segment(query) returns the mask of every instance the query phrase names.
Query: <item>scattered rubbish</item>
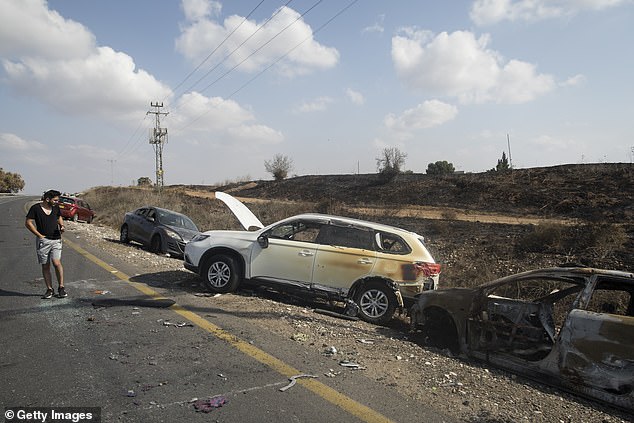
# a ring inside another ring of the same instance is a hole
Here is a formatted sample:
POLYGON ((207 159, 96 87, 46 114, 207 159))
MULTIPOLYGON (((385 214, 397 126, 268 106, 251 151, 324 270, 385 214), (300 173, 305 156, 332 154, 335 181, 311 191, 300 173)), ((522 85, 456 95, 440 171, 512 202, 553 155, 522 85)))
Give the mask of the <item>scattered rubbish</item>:
POLYGON ((94 306, 100 307, 119 306, 135 306, 142 307, 163 308, 167 308, 175 304, 175 301, 170 299, 165 298, 155 299, 126 299, 108 298, 106 299, 98 299, 93 301, 92 304, 94 306))
POLYGON ((374 340, 366 339, 357 339, 357 342, 359 342, 363 344, 374 344, 374 340))
POLYGON ((344 367, 357 370, 365 370, 366 368, 361 366, 357 363, 352 362, 345 360, 343 362, 342 360, 339 364, 344 367))
POLYGON ((295 385, 296 383, 296 379, 303 378, 317 378, 318 376, 306 374, 299 374, 301 375, 296 375, 289 378, 290 383, 284 387, 280 388, 279 391, 283 392, 289 389, 295 385))
POLYGON ((396 360, 402 360, 402 356, 398 355, 396 356, 396 360))
POLYGON ((223 380, 227 380, 228 379, 224 374, 220 373, 217 376, 223 379, 223 380))
POLYGON ((342 373, 340 372, 335 372, 334 369, 329 369, 329 372, 324 374, 327 377, 333 378, 342 373))
POLYGON ((217 293, 196 293, 195 296, 200 297, 213 297, 215 298, 220 296, 223 294, 217 293))
POLYGON ((291 336, 291 338, 292 340, 300 342, 307 342, 308 340, 308 335, 302 333, 298 333, 291 336))
POLYGON ((126 394, 127 397, 136 397, 136 394, 134 390, 128 390, 126 394))
POLYGON ((87 321, 95 321, 95 317, 93 316, 89 316, 87 319, 87 321))
POLYGON ((105 295, 110 293, 110 291, 106 290, 98 290, 94 291, 95 294, 100 295, 105 295))
POLYGON ((333 355, 337 354, 337 350, 336 347, 332 346, 331 345, 324 353, 324 354, 329 355, 333 355))
POLYGON ((138 315, 141 313, 137 311, 134 311, 130 314, 134 315, 138 315))
POLYGON ((315 313, 339 318, 346 320, 355 321, 359 320, 359 318, 355 316, 351 316, 344 314, 339 313, 332 311, 320 309, 315 309, 314 311, 315 313))
POLYGON ((163 321, 163 326, 185 327, 191 327, 195 326, 191 323, 187 322, 174 323, 167 321, 163 321))
POLYGON ((228 403, 228 399, 225 396, 219 395, 208 399, 198 400, 197 398, 193 403, 195 408, 197 412, 201 412, 208 413, 214 410, 213 409, 221 407, 227 403, 228 403))

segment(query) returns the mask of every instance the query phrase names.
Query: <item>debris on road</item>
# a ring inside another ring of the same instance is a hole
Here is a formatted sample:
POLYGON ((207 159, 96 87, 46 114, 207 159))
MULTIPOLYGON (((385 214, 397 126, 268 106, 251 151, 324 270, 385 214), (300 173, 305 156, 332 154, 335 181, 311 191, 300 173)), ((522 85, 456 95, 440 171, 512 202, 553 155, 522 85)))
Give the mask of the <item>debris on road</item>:
POLYGON ((296 383, 296 379, 301 378, 317 378, 318 376, 306 374, 302 374, 294 376, 293 376, 289 378, 290 383, 287 385, 279 389, 279 391, 283 392, 289 389, 295 385, 296 383))
POLYGON ((218 395, 207 399, 197 400, 193 403, 195 408, 197 412, 201 412, 208 413, 212 411, 216 408, 219 408, 228 403, 228 399, 224 396, 218 395))

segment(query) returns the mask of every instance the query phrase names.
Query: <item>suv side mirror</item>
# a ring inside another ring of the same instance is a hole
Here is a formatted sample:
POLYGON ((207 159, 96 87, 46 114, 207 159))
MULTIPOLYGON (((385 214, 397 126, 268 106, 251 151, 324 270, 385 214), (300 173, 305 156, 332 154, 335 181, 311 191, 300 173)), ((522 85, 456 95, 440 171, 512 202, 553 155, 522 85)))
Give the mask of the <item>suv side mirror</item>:
POLYGON ((269 245, 269 243, 268 236, 264 235, 260 235, 257 239, 258 243, 260 246, 260 247, 264 249, 268 247, 269 245))

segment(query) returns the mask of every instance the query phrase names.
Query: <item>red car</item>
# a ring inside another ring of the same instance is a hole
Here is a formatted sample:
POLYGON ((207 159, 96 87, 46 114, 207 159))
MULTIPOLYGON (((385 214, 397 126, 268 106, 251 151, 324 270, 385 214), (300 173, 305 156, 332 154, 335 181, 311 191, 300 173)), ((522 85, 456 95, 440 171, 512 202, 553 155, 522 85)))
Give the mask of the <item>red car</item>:
POLYGON ((89 204, 83 200, 75 197, 60 196, 59 205, 62 217, 66 219, 71 219, 74 221, 84 221, 87 223, 91 223, 95 216, 95 212, 91 208, 89 204))

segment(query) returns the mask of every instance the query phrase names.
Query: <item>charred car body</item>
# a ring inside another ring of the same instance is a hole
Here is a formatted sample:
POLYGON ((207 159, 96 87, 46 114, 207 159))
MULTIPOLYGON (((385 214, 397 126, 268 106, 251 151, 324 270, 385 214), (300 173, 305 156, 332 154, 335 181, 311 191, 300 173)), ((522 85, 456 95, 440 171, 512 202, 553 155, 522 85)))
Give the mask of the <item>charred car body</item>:
POLYGON ((194 238, 185 248, 184 267, 199 274, 210 290, 221 293, 235 291, 243 278, 259 284, 273 284, 291 289, 305 290, 338 301, 348 301, 363 320, 375 323, 383 323, 391 319, 396 309, 412 302, 415 296, 424 290, 437 288, 440 267, 428 252, 420 235, 397 228, 359 220, 320 214, 305 214, 291 217, 265 227, 241 202, 226 194, 218 192, 215 197, 226 203, 244 227, 255 231, 208 231, 194 238))
POLYGON ((599 400, 629 411, 634 411, 634 274, 622 272, 589 268, 563 267, 530 271, 502 278, 474 289, 456 288, 422 293, 410 311, 412 329, 421 329, 430 342, 488 362, 494 365, 593 399, 599 400))

